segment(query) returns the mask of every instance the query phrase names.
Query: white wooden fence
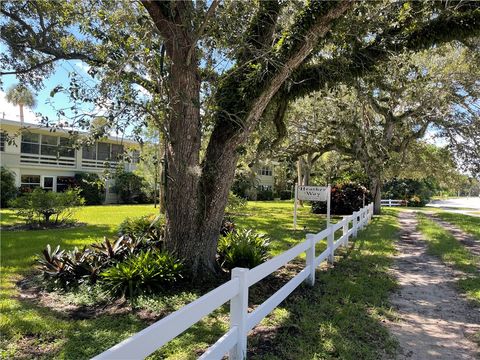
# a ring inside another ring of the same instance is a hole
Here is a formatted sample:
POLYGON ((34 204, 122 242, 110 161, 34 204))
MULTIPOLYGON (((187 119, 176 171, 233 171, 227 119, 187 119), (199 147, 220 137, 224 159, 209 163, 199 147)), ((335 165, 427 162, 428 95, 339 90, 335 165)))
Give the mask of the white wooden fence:
POLYGON ((335 250, 340 246, 347 246, 350 237, 356 237, 358 230, 363 229, 372 217, 373 213, 373 204, 369 204, 351 215, 315 234, 307 234, 305 241, 293 247, 287 251, 252 269, 236 268, 232 270, 231 279, 227 282, 182 308, 109 349, 94 358, 94 360, 117 359, 143 359, 186 330, 229 300, 230 302, 230 329, 199 358, 202 359, 220 359, 228 353, 230 359, 240 360, 246 358, 247 342, 247 334, 251 330, 274 309, 295 289, 305 280, 312 287, 315 281, 315 269, 326 260, 333 264, 335 250), (252 312, 248 313, 248 297, 249 287, 263 279, 304 252, 306 253, 306 267, 274 294, 252 312), (320 255, 316 256, 315 245, 326 237, 328 246, 320 255), (335 233, 341 229, 341 236, 335 239, 335 233))
POLYGON ((406 204, 405 200, 384 199, 383 199, 381 201, 381 206, 393 207, 396 206, 402 206, 406 205, 406 204))

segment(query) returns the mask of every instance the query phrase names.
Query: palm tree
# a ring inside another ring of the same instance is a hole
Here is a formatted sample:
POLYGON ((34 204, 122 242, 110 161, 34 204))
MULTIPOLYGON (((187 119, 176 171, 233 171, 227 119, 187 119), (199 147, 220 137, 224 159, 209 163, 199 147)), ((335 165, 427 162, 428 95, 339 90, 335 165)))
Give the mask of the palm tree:
POLYGON ((24 119, 23 107, 26 106, 31 108, 36 106, 36 100, 34 94, 25 86, 21 84, 16 84, 9 88, 6 94, 6 100, 11 103, 19 106, 20 112, 20 121, 23 125, 24 119))

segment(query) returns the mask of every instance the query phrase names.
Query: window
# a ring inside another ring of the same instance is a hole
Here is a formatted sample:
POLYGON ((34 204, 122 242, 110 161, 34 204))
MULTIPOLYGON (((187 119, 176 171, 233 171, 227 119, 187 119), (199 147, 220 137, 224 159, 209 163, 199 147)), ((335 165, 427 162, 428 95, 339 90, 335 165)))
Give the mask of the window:
POLYGON ((83 146, 82 153, 82 157, 83 159, 96 160, 96 145, 93 145, 89 147, 85 146, 83 146))
POLYGON ((54 178, 52 177, 44 177, 43 180, 43 187, 44 189, 49 191, 53 191, 54 178))
POLYGON ((82 151, 82 155, 83 159, 103 161, 120 161, 124 152, 124 146, 115 144, 105 143, 97 143, 89 147, 84 146, 82 151))
POLYGON ((41 140, 41 155, 53 156, 57 156, 58 141, 58 137, 46 135, 42 135, 41 140))
POLYGON ((56 189, 57 192, 63 192, 67 190, 69 188, 71 188, 75 186, 75 179, 74 177, 64 176, 57 176, 57 180, 56 189))
POLYGON ((97 160, 109 160, 110 158, 110 144, 106 143, 98 143, 97 146, 97 160))
POLYGON ((270 167, 262 167, 260 171, 260 175, 268 176, 272 176, 272 168, 270 167))
POLYGON ((60 137, 59 140, 59 146, 60 144, 59 151, 59 156, 61 157, 65 157, 74 158, 75 156, 75 151, 73 147, 70 145, 72 145, 70 139, 64 137, 60 137))
POLYGON ((111 144, 111 160, 113 161, 117 161, 121 160, 124 150, 123 145, 111 144))
POLYGON ((132 163, 134 164, 138 164, 140 160, 140 152, 137 150, 133 150, 132 153, 132 163))
POLYGON ((22 175, 21 178, 21 186, 20 188, 22 192, 27 192, 37 187, 40 187, 40 176, 38 175, 22 175))
POLYGON ((48 135, 43 135, 30 133, 22 134, 21 149, 21 153, 42 155, 47 156, 75 158, 75 151, 71 144, 70 139, 63 137, 48 135))
POLYGON ((40 147, 39 143, 40 139, 40 134, 26 133, 22 134, 21 147, 21 151, 22 153, 33 154, 39 154, 40 147))
POLYGON ((0 151, 5 151, 6 134, 4 132, 0 132, 0 151))

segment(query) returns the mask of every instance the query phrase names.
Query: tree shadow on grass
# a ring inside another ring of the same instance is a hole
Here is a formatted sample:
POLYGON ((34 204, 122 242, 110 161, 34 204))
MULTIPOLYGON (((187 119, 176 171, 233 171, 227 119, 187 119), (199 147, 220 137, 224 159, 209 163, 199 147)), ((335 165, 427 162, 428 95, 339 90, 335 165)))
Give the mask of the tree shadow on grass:
POLYGON ((0 209, 0 228, 5 226, 9 226, 13 225, 22 224, 24 223, 24 219, 16 214, 14 211, 7 209, 0 209))
POLYGON ((390 306, 388 300, 389 293, 396 287, 396 281, 387 273, 394 250, 393 240, 398 236, 398 227, 383 218, 376 218, 365 231, 360 232, 348 251, 338 252, 344 258, 326 271, 317 271, 317 279, 313 289, 303 285, 292 293, 282 304, 279 311, 283 315, 278 318, 271 316, 268 326, 261 326, 254 330, 249 339, 249 359, 378 359, 386 355, 393 356, 397 344, 382 324, 382 318, 390 314, 390 306))
MULTIPOLYGON (((1 250, 2 256, 2 270, 10 268, 19 273, 28 271, 34 261, 37 254, 41 254, 41 251, 49 244, 53 247, 58 245, 62 248, 82 247, 99 241, 105 236, 114 236, 115 233, 112 228, 108 226, 89 225, 79 227, 60 229, 39 230, 31 231, 6 231, 2 232, 1 250)), ((2 273, 2 277, 9 274, 2 273)))

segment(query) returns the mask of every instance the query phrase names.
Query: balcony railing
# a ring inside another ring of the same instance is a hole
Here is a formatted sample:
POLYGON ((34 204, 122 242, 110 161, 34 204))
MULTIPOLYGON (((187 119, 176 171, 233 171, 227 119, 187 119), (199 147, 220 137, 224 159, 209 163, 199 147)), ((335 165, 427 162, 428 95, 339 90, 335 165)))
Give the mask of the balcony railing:
POLYGON ((35 165, 42 165, 64 167, 75 167, 75 158, 65 157, 60 157, 48 155, 28 154, 22 153, 20 157, 20 163, 24 164, 35 165))
POLYGON ((100 169, 116 167, 118 163, 118 162, 102 160, 100 160, 82 159, 82 164, 81 162, 82 168, 96 169, 100 169))

